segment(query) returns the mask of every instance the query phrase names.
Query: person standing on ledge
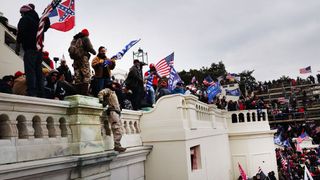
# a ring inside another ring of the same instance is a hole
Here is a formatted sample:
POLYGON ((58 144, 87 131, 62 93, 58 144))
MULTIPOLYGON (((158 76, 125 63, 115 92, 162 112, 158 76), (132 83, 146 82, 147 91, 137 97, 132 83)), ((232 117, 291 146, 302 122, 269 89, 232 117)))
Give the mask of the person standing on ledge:
MULTIPOLYGON (((15 51, 18 56, 20 53, 20 45, 22 45, 24 51, 24 55, 23 59, 27 85, 27 95, 32 96, 43 97, 44 93, 44 79, 42 73, 41 65, 42 61, 42 52, 38 51, 36 45, 36 38, 39 26, 39 22, 40 20, 38 15, 34 9, 35 8, 33 4, 23 5, 20 9, 21 17, 18 24, 17 42, 15 51)), ((50 22, 48 20, 45 22, 44 33, 50 26, 50 22)))
POLYGON ((140 110, 141 108, 141 100, 143 99, 144 93, 144 85, 142 73, 142 66, 145 64, 143 64, 137 59, 136 58, 133 62, 133 66, 130 69, 126 80, 125 81, 126 87, 130 89, 131 90, 133 94, 132 95, 133 99, 132 100, 132 105, 134 110, 140 110))
POLYGON ((106 88, 102 90, 98 93, 98 96, 99 100, 105 108, 108 104, 108 107, 106 111, 108 118, 109 124, 111 125, 111 129, 113 133, 114 139, 114 150, 119 152, 123 152, 126 151, 126 148, 122 147, 120 143, 122 136, 122 126, 120 117, 121 111, 117 96, 116 95, 115 91, 112 90, 108 88, 106 88))
POLYGON ((70 56, 74 61, 73 68, 74 66, 74 74, 75 84, 77 88, 78 90, 79 88, 79 94, 84 95, 89 95, 88 91, 91 74, 89 61, 90 57, 90 53, 94 55, 96 55, 96 51, 94 49, 88 36, 89 36, 89 32, 87 29, 83 29, 81 32, 75 35, 71 43, 71 45, 68 51, 69 51, 70 56))

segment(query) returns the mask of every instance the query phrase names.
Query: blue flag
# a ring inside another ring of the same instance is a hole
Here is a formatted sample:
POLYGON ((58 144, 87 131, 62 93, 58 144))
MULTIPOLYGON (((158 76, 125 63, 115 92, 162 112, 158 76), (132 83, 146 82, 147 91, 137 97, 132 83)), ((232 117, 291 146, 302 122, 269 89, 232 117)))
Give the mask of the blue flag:
POLYGON ((177 83, 182 81, 179 75, 174 68, 175 67, 171 67, 171 68, 168 81, 168 89, 171 91, 174 89, 177 83))
POLYGON ((279 135, 274 137, 274 143, 278 145, 282 145, 281 137, 282 131, 279 135))
POLYGON ((216 96, 217 95, 220 93, 221 93, 220 82, 216 82, 218 83, 214 83, 207 88, 208 100, 209 103, 211 103, 216 96))
POLYGON ((227 90, 226 88, 226 95, 235 96, 240 96, 240 89, 238 88, 233 90, 227 90))
POLYGON ((214 83, 214 82, 210 75, 208 75, 208 76, 204 78, 203 83, 204 85, 209 86, 213 85, 214 83))
POLYGON ((151 88, 153 84, 152 82, 153 78, 154 75, 150 75, 147 80, 146 84, 146 88, 147 94, 148 92, 151 88))
POLYGON ((140 41, 140 39, 136 40, 134 40, 130 42, 130 43, 126 45, 124 49, 121 49, 123 50, 119 52, 115 55, 110 58, 113 59, 120 60, 125 54, 128 50, 140 41))

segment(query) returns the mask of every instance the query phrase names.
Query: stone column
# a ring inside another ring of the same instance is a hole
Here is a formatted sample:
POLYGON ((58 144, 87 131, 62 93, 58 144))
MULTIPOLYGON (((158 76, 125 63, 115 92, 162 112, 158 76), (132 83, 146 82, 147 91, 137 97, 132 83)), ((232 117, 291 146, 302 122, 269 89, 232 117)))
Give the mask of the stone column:
POLYGON ((102 111, 102 106, 99 102, 97 98, 87 96, 75 95, 64 98, 72 104, 68 110, 68 114, 70 118, 68 122, 72 132, 71 145, 72 154, 77 155, 101 152, 105 149, 101 134, 101 127, 100 118, 102 111))

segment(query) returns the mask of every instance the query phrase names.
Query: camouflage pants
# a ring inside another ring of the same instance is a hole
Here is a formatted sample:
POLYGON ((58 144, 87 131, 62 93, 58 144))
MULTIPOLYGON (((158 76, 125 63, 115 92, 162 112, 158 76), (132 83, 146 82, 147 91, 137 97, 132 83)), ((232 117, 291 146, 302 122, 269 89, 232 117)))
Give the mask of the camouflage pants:
POLYGON ((88 83, 90 82, 90 76, 91 76, 89 60, 87 56, 85 56, 81 59, 74 60, 74 65, 73 63, 74 68, 75 84, 88 83))
POLYGON ((110 111, 110 114, 108 116, 108 120, 111 126, 111 128, 114 138, 114 146, 117 147, 121 147, 120 140, 121 142, 122 134, 122 127, 121 120, 119 114, 114 111, 110 111))

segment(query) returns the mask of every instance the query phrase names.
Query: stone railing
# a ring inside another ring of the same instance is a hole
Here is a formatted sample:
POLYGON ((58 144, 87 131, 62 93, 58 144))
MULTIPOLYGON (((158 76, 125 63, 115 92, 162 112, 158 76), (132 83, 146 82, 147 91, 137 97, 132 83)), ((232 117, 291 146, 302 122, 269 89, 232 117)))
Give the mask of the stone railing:
POLYGON ((270 130, 268 119, 267 111, 268 110, 264 109, 260 111, 256 110, 248 110, 234 111, 230 111, 226 112, 227 116, 227 120, 228 126, 230 132, 236 132, 243 131, 241 132, 248 131, 252 131, 253 129, 258 131, 265 130, 270 130))
POLYGON ((190 136, 190 137, 194 135, 195 130, 200 130, 206 133, 222 133, 227 132, 227 127, 225 114, 223 113, 224 111, 217 109, 215 105, 210 105, 199 101, 197 97, 192 95, 182 95, 176 94, 174 95, 169 95, 161 97, 158 101, 154 109, 148 112, 144 112, 142 118, 143 123, 142 130, 143 140, 147 141, 156 139, 160 138, 170 140, 174 137, 183 139, 186 136, 190 136), (164 130, 162 129, 170 129, 174 135, 160 133, 164 130), (157 126, 153 125, 156 121, 157 126), (159 132, 160 136, 155 132, 159 132))
MULTIPOLYGON (((81 96, 78 95, 67 97, 65 101, 61 101, 0 93, 0 164, 10 163, 70 155, 78 155, 90 153, 100 152, 113 149, 113 136, 111 130, 111 126, 108 122, 107 118, 103 111, 102 107, 97 98, 81 96)), ((126 147, 142 146, 140 135, 140 117, 142 113, 128 110, 123 110, 121 116, 123 126, 122 128, 124 134, 121 143, 126 147)))

